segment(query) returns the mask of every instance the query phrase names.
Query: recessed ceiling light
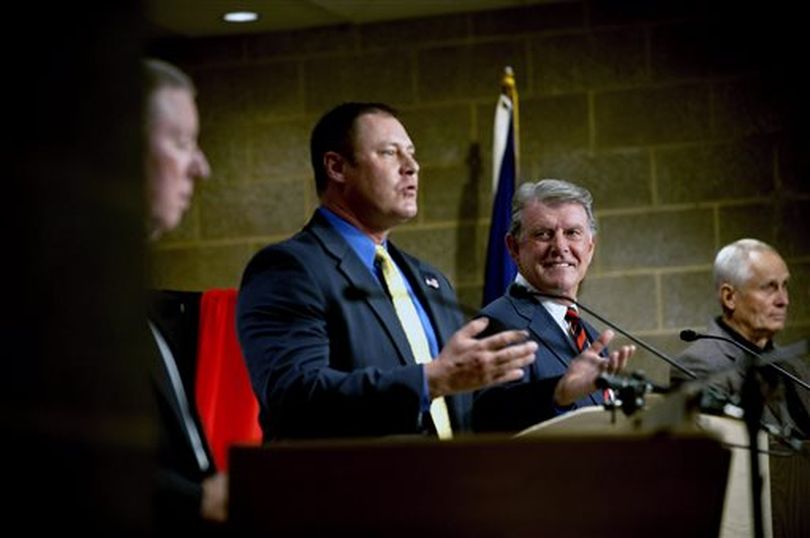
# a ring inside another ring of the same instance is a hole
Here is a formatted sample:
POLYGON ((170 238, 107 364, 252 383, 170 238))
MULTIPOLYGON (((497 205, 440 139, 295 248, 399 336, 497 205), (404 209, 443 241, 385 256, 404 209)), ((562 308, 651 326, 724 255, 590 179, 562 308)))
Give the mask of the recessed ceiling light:
POLYGON ((227 22, 238 23, 243 23, 256 21, 259 18, 258 13, 250 11, 235 11, 223 14, 223 20, 227 22))

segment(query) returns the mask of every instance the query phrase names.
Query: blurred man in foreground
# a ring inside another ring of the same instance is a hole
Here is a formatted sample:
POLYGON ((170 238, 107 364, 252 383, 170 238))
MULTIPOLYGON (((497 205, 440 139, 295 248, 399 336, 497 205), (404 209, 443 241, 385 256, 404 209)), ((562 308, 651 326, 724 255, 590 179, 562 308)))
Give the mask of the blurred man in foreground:
MULTIPOLYGON (((172 351, 165 337, 151 319, 149 324, 162 359, 155 365, 154 378, 160 416, 158 451, 158 483, 156 511, 156 526, 159 533, 180 530, 190 533, 206 529, 210 522, 223 523, 227 515, 227 475, 217 472, 197 414, 191 392, 183 383, 172 351)), ((206 158, 198 145, 199 121, 195 98, 195 88, 190 78, 174 66, 160 60, 148 60, 144 62, 146 159, 147 234, 151 242, 177 227, 190 204, 196 181, 209 177, 210 169, 206 158)))

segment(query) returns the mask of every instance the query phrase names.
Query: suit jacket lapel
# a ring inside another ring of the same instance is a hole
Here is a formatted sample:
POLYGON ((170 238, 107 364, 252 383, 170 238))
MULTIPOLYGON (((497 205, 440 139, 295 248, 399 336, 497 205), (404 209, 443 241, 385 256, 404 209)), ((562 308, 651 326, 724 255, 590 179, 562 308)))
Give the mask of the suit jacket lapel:
POLYGON ((427 272, 419 262, 405 256, 389 241, 389 251, 409 282, 417 297, 428 316, 437 338, 439 349, 449 340, 455 327, 451 328, 445 323, 440 321, 436 303, 440 303, 438 308, 451 308, 455 305, 442 304, 446 299, 441 293, 438 277, 427 272))
POLYGON ((415 364, 410 346, 391 302, 377 280, 368 270, 348 244, 343 238, 317 211, 308 225, 309 231, 315 235, 329 254, 336 260, 336 267, 346 280, 347 284, 347 290, 352 289, 358 290, 358 301, 363 300, 375 314, 383 328, 397 350, 400 361, 404 364, 415 364))
POLYGON ((173 414, 181 427, 185 432, 185 421, 176 395, 161 353, 153 334, 149 330, 149 337, 151 343, 150 349, 153 355, 150 368, 150 375, 158 393, 172 410, 173 414))
MULTIPOLYGON (((449 291, 443 287, 443 280, 433 273, 416 259, 405 255, 401 252, 389 241, 388 246, 389 252, 410 283, 413 290, 428 316, 436 335, 439 352, 458 328, 457 323, 446 317, 456 307, 455 298, 449 291)), ((454 430, 469 428, 465 424, 469 420, 467 414, 472 404, 470 394, 459 394, 445 396, 454 430)))
MULTIPOLYGON (((575 356, 579 353, 574 344, 567 336, 548 312, 539 302, 530 297, 524 298, 512 297, 511 299, 519 315, 528 320, 528 328, 540 340, 541 349, 545 349, 558 363, 564 373, 570 363, 570 358, 575 356), (569 349, 569 354, 561 354, 558 350, 569 349)), ((594 404, 601 404, 603 400, 597 395, 591 394, 577 401, 588 400, 594 404)), ((589 337, 594 333, 593 328, 585 324, 587 333, 590 328, 589 337)), ((540 365, 535 362, 532 366, 539 369, 540 365)))
POLYGON ((160 396, 172 410, 173 414, 176 419, 178 424, 185 430, 184 419, 167 371, 156 342, 152 339, 153 344, 152 347, 154 356, 150 370, 151 377, 156 389, 160 396))
POLYGON ((561 355, 557 350, 570 348, 573 352, 573 344, 571 344, 553 319, 543 306, 536 299, 529 297, 510 297, 518 315, 526 320, 526 325, 539 341, 541 348, 548 350, 564 371, 570 362, 567 357, 561 355))
MULTIPOLYGON (((733 363, 741 363, 737 365, 741 370, 745 367, 744 361, 738 360, 746 356, 744 352, 732 344, 730 343, 718 340, 712 340, 711 343, 716 345, 717 349, 729 360, 729 366, 733 363)), ((723 330, 716 320, 712 320, 709 326, 708 333, 714 336, 718 336, 726 338, 732 338, 732 335, 723 330)))

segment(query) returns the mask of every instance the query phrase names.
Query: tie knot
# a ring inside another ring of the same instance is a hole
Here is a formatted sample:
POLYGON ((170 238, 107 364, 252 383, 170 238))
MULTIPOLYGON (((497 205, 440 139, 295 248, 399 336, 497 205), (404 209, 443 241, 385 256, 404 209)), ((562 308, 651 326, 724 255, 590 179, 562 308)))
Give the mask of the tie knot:
POLYGON ((376 245, 375 248, 375 258, 379 260, 380 259, 384 259, 388 257, 388 253, 383 245, 376 245))
POLYGON ((565 320, 570 323, 575 322, 579 320, 579 316, 577 310, 572 307, 569 306, 566 311, 565 316, 565 320))

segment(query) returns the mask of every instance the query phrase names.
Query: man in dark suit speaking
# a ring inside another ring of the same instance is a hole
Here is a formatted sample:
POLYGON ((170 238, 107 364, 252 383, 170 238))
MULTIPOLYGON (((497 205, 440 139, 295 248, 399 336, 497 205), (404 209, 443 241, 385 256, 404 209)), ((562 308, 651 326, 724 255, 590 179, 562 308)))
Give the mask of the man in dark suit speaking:
POLYGON ((311 158, 321 205, 303 230, 282 243, 268 246, 255 255, 244 272, 238 299, 238 331, 253 386, 261 406, 260 417, 265 439, 383 436, 428 433, 444 438, 468 429, 470 401, 469 391, 491 384, 517 379, 534 356, 536 345, 522 331, 508 331, 481 339, 475 338, 488 324, 478 319, 463 326, 452 285, 438 270, 396 248, 388 238, 389 230, 417 215, 418 164, 414 156, 414 145, 393 110, 384 104, 346 102, 321 117, 311 136, 311 158))
POLYGON ((526 368, 526 375, 518 381, 485 389, 476 394, 474 409, 474 429, 481 431, 517 431, 577 407, 602 404, 604 400, 594 383, 599 373, 620 371, 634 351, 634 346, 625 346, 609 354, 605 348, 614 335, 611 330, 599 335, 593 327, 580 317, 576 305, 567 300, 542 294, 562 296, 576 300, 580 284, 584 280, 595 249, 596 222, 592 209, 592 197, 586 189, 565 181, 546 179, 538 182, 522 184, 514 196, 511 227, 506 239, 508 249, 518 268, 516 280, 506 294, 486 306, 481 313, 498 325, 526 330, 539 344, 536 360, 526 368), (592 353, 602 353, 603 359, 596 361, 592 353))

